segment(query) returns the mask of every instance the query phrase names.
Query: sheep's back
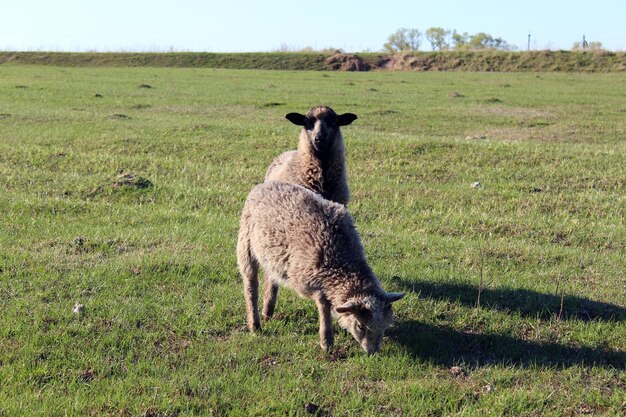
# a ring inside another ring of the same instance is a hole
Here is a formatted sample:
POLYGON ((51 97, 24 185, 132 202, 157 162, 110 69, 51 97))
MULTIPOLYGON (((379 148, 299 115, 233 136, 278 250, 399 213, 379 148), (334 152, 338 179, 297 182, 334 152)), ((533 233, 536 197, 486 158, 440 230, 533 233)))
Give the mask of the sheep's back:
POLYGON ((252 247, 262 264, 269 265, 279 270, 286 271, 295 265, 300 269, 317 269, 325 265, 339 267, 346 263, 364 260, 362 245, 354 227, 352 218, 344 206, 324 199, 317 194, 303 187, 297 185, 273 181, 269 181, 258 185, 250 192, 243 211, 248 213, 251 230, 250 238, 252 247))
MULTIPOLYGON (((275 158, 273 160, 266 172, 265 181, 269 181, 273 180, 280 181, 285 181, 289 179, 289 176, 287 176, 289 169, 293 164, 294 157, 297 153, 296 149, 291 151, 288 151, 281 154, 275 158)), ((293 177, 293 173, 291 176, 293 177)))

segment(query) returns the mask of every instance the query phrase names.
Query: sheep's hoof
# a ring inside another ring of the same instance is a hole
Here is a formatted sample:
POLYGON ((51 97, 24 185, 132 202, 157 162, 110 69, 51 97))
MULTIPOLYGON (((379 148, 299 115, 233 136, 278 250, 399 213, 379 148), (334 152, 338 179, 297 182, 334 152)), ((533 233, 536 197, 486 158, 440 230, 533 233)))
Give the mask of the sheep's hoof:
POLYGON ((321 347, 325 352, 330 353, 332 350, 333 345, 333 341, 325 341, 323 340, 319 342, 321 347))
POLYGON ((261 327, 259 322, 256 322, 252 323, 248 323, 248 328, 251 333, 255 333, 260 330, 261 327))

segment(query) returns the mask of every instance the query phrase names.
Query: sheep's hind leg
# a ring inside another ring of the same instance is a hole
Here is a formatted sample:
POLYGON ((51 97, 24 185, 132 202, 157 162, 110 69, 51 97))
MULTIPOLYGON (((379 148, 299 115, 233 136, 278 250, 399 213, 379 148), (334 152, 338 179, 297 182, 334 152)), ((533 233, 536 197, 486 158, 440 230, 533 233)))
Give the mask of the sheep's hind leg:
POLYGON ((279 288, 278 284, 274 282, 267 276, 266 277, 264 285, 263 310, 262 316, 265 321, 269 320, 273 315, 276 304, 277 298, 278 288, 279 288))
POLYGON ((251 255, 249 246, 244 240, 240 239, 237 249, 237 257, 239 269, 243 282, 244 292, 244 296, 246 304, 247 318, 247 325, 250 331, 254 332, 260 328, 260 322, 258 310, 258 291, 259 287, 258 276, 258 261, 251 255))

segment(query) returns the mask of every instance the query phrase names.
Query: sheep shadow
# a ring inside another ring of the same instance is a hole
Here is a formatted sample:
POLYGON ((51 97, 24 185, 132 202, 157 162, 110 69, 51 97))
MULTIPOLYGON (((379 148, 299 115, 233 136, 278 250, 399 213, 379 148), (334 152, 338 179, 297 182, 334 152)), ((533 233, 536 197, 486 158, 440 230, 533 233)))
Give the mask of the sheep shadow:
MULTIPOLYGON (((518 313, 523 317, 538 318, 546 320, 555 317, 566 320, 621 322, 626 320, 626 308, 615 304, 592 300, 568 294, 547 294, 525 289, 497 288, 483 288, 481 292, 481 307, 509 313, 518 313)), ((395 276, 390 279, 393 285, 407 291, 419 293, 421 297, 459 303, 463 305, 472 307, 476 305, 479 288, 471 284, 446 282, 442 283, 434 283, 421 280, 413 280, 395 276)))
POLYGON ((626 369, 626 352, 601 348, 567 346, 550 342, 544 343, 532 342, 501 334, 480 334, 460 331, 447 326, 438 326, 413 320, 398 323, 388 331, 388 336, 404 348, 415 359, 430 361, 438 365, 449 367, 460 364, 472 367, 481 367, 496 364, 502 364, 523 367, 543 366, 554 367, 591 366, 610 367, 620 369, 626 369))

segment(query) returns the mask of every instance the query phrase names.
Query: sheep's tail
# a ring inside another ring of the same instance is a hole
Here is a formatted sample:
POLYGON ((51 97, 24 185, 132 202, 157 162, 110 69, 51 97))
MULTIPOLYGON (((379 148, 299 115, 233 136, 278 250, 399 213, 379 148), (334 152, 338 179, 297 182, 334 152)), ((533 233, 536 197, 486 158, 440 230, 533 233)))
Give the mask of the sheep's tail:
POLYGON ((254 332, 260 328, 260 322, 258 310, 258 292, 259 288, 258 275, 258 261, 253 255, 250 242, 251 229, 250 218, 245 206, 242 214, 238 239, 237 248, 237 264, 243 281, 244 293, 247 315, 247 324, 250 331, 254 332))

